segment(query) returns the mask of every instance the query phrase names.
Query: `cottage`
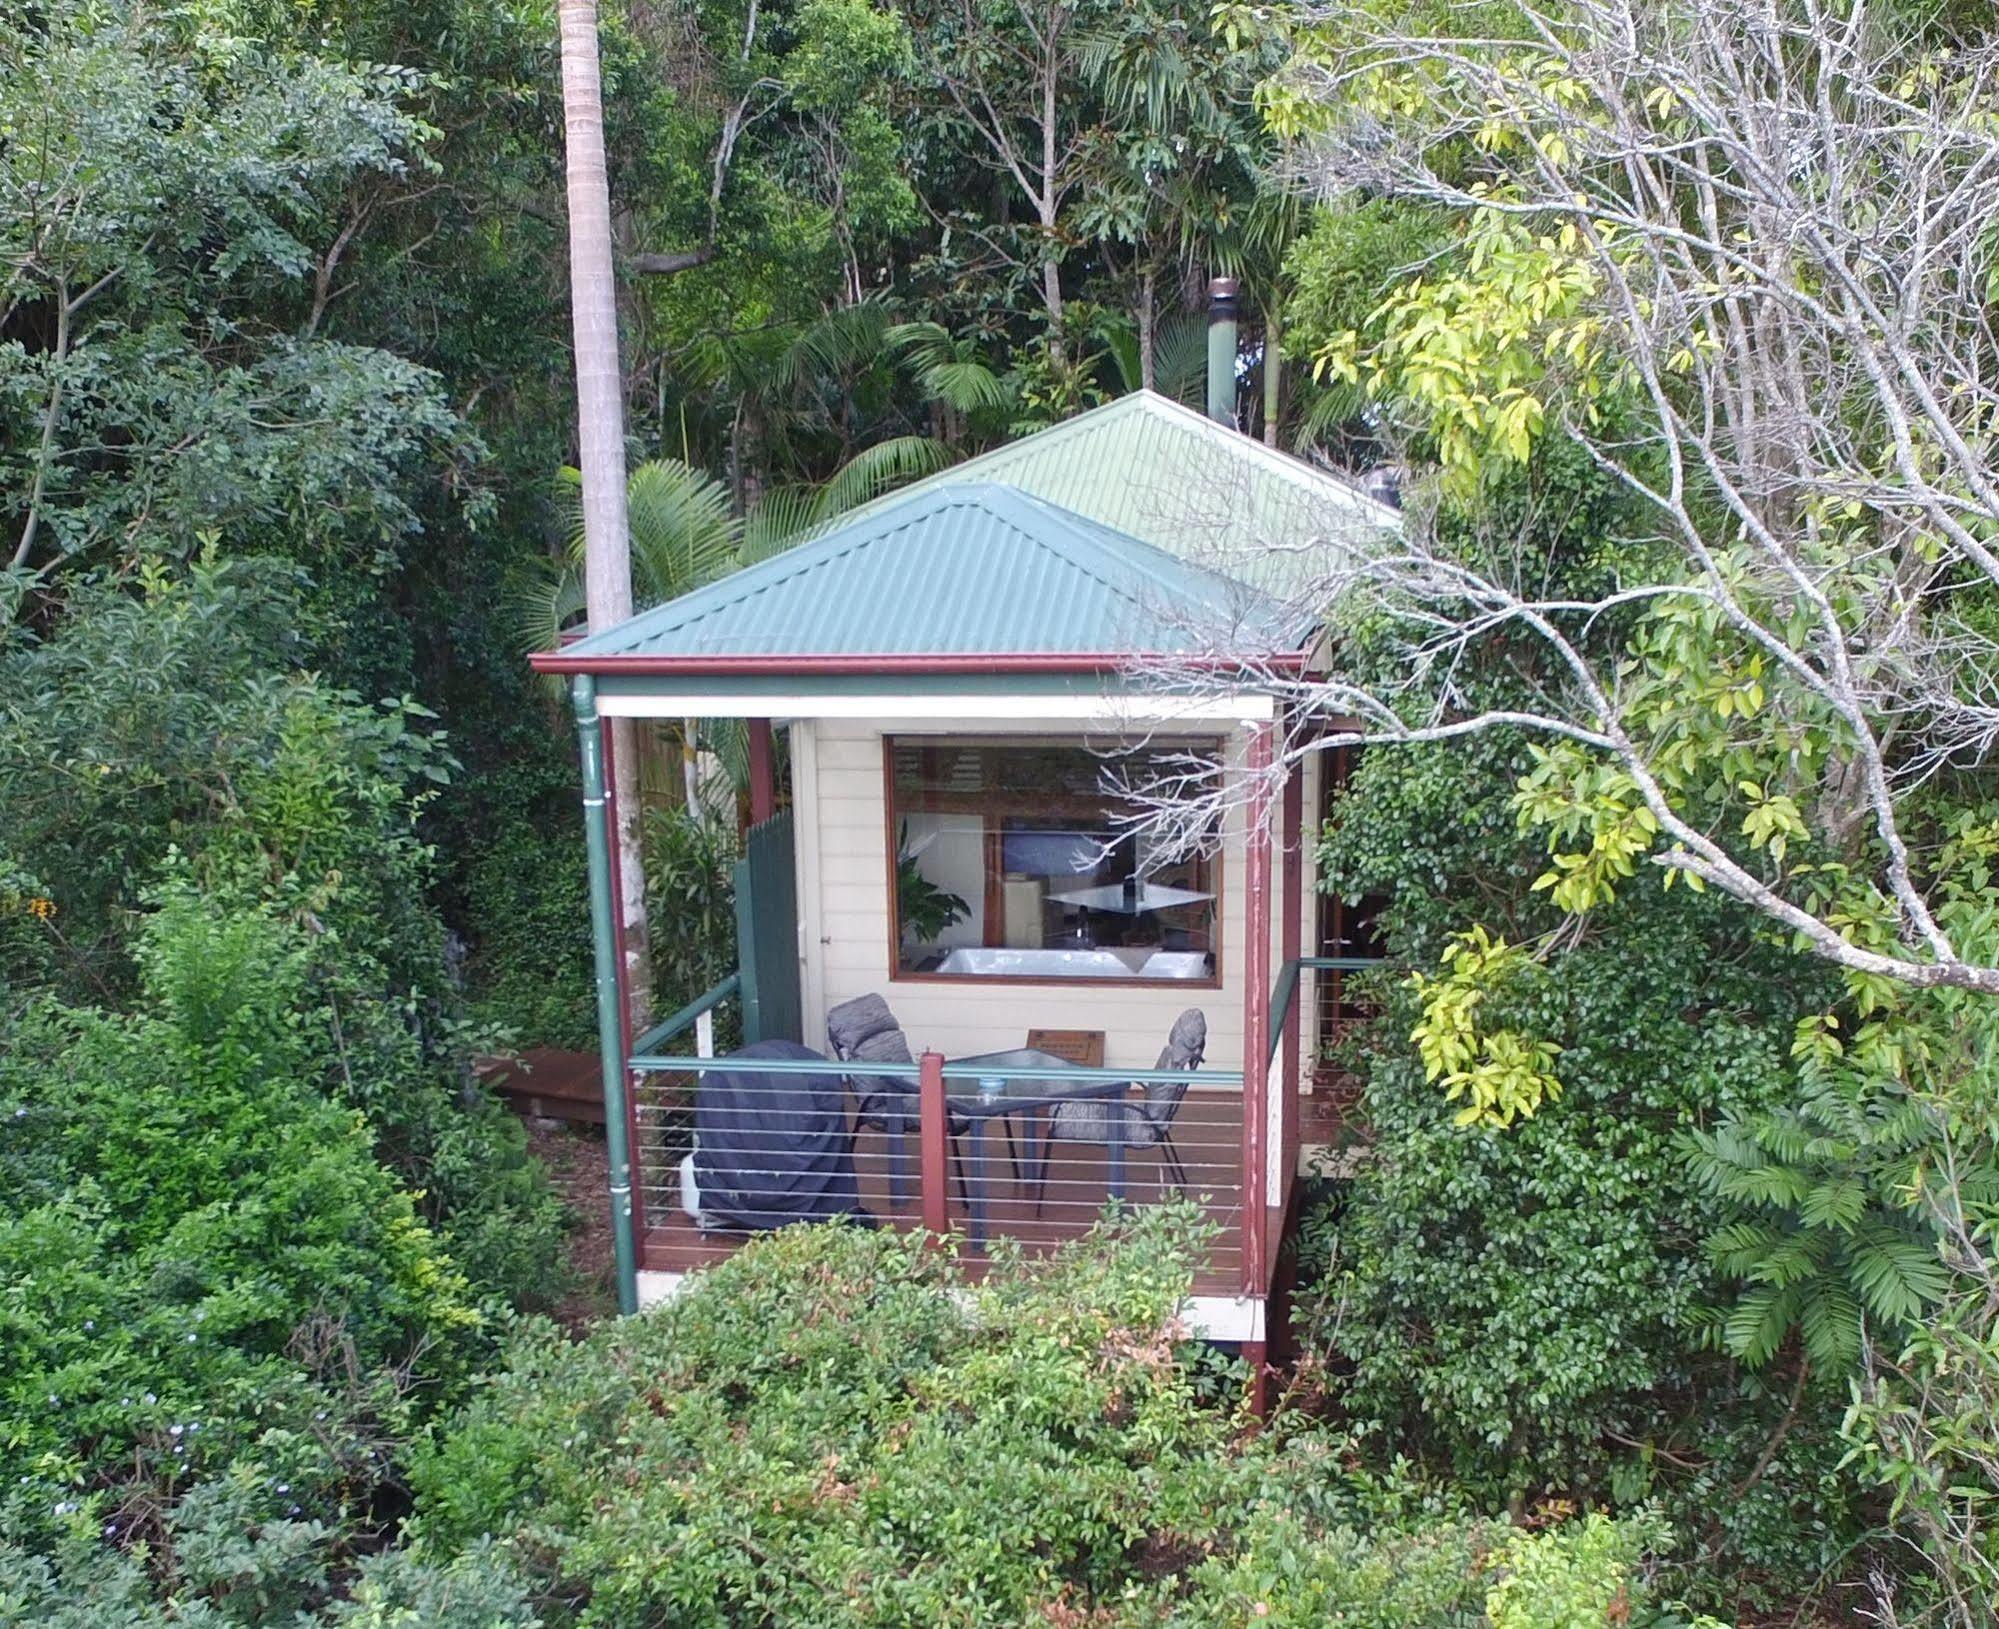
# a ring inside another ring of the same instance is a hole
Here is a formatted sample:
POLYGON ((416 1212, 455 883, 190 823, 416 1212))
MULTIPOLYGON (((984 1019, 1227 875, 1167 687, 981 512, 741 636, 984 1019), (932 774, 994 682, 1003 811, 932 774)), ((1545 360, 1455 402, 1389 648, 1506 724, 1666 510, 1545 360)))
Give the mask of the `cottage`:
POLYGON ((862 1204, 879 1218, 962 1230, 970 1248, 1039 1248, 1083 1227, 1112 1196, 1138 1204, 1167 1191, 1199 1198, 1219 1229, 1190 1314, 1212 1337, 1257 1346, 1300 1147, 1299 1102, 1312 1062, 1303 1032, 1344 958, 1320 910, 1305 833, 1330 791, 1316 755, 1279 784, 1268 772, 1288 721, 1272 678, 1321 661, 1320 629, 1287 608, 1319 549, 1361 547, 1396 517, 1349 485, 1164 398, 1141 391, 871 503, 813 541, 534 661, 572 680, 585 753, 612 1132, 632 1145, 631 1300, 669 1293, 681 1274, 735 1243, 682 1210, 675 1162, 687 1096, 662 1087, 718 1067, 685 1041, 723 1001, 739 1001, 747 1037, 800 1041, 832 1057, 829 1024, 887 1009, 909 1045, 910 1064, 841 1065, 857 1111, 853 1144, 862 1204), (615 978, 600 736, 610 719, 749 721, 754 823, 740 877, 743 971, 645 1036, 628 1034, 615 978), (1164 782, 1251 789, 1220 800, 1200 840, 1167 842, 1132 822, 1129 788, 1164 782), (790 765, 788 810, 777 809, 778 731, 790 765), (1176 685, 1171 675, 1204 665, 1210 682, 1176 685))

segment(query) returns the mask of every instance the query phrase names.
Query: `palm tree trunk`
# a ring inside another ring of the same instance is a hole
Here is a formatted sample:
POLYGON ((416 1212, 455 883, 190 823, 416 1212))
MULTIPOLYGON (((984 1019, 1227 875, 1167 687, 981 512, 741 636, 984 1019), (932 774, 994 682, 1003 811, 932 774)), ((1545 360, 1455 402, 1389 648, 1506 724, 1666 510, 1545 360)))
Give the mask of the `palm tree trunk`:
POLYGON ((1154 271, 1149 265, 1141 277, 1137 326, 1141 388, 1150 391, 1156 389, 1156 280, 1154 271))
MULTIPOLYGON (((574 356, 577 385, 579 458, 585 539, 585 585, 589 627, 596 632, 628 618, 633 608, 627 514, 622 379, 619 355, 611 221, 605 152, 596 0, 559 0, 574 356)), ((626 985, 635 1026, 649 1025, 652 993, 640 832, 640 778, 633 724, 622 720, 612 726, 620 890, 618 905, 623 926, 626 985)))
POLYGON ((1279 445, 1279 428, 1282 410, 1282 338, 1280 308, 1273 300, 1266 317, 1263 351, 1263 378, 1264 414, 1263 439, 1268 446, 1275 447, 1279 445))

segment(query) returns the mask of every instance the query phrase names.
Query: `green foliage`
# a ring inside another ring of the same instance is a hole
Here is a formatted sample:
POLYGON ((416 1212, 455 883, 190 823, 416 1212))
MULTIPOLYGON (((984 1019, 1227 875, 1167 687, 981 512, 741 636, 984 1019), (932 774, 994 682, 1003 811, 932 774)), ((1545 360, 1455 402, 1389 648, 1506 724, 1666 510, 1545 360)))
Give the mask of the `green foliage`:
POLYGON ((1550 1072, 1561 1050, 1554 1042, 1503 1029, 1480 1031, 1478 1011, 1509 982, 1546 973, 1524 947, 1493 939, 1483 926, 1476 926, 1449 940, 1440 958, 1444 972, 1436 976, 1412 973, 1408 984, 1422 1007, 1422 1020, 1411 1033, 1427 1081, 1442 1080, 1447 1101, 1466 1098, 1453 1123, 1505 1130, 1519 1117, 1531 1118, 1544 1101, 1560 1097, 1560 1084, 1550 1072))
POLYGON ((1573 225, 1545 232, 1500 211, 1486 211, 1468 223, 1453 264, 1434 274, 1403 279, 1355 328, 1330 333, 1313 356, 1315 371, 1400 405, 1421 430, 1451 490, 1475 493, 1493 472, 1528 462, 1558 390, 1587 417, 1616 381, 1616 369, 1598 299, 1599 279, 1573 225))
POLYGON ((422 464, 475 451, 428 371, 380 349, 318 337, 309 316, 315 259, 338 230, 340 198, 350 186, 402 177, 430 132, 407 106, 417 81, 408 71, 275 50, 239 31, 230 7, 181 10, 66 0, 0 23, 0 127, 10 132, 0 163, 0 486, 9 533, 0 561, 43 573, 65 562, 185 554, 206 529, 278 533, 294 556, 392 558, 420 524, 408 488, 422 464))
MULTIPOLYGON (((1604 1624, 1682 1622, 1643 1609, 1640 1579, 1648 1547, 1663 1549, 1671 1536, 1656 1519, 1633 1519, 1619 1524, 1594 1511, 1583 1518, 1508 1539, 1493 1557, 1499 1576, 1486 1595, 1486 1614, 1492 1629, 1600 1629, 1604 1624)), ((1722 1629, 1712 1618, 1696 1619, 1697 1629, 1722 1629)))
POLYGON ((1851 1401, 1841 1429, 1851 1451, 1842 1465, 1888 1493, 1890 1520, 1940 1563, 1934 1592, 1916 1588, 1909 1593, 1947 1608, 1959 1621, 1977 1622, 1976 1612, 1989 1609, 1999 1566, 1999 1363, 1999 1270, 1994 1270, 1989 1212, 1954 1260, 1947 1290, 1891 1357, 1885 1354, 1865 1377, 1851 1383, 1851 1401))
POLYGON ((545 754, 496 768, 479 778, 484 797, 478 841, 467 843, 461 878, 464 929, 475 950, 467 981, 476 994, 475 1011, 491 1025, 533 1043, 577 1050, 590 1050, 596 1039, 594 975, 588 914, 587 859, 580 818, 580 790, 574 769, 545 754))
MULTIPOLYGON (((1898 1348, 1913 1339, 1935 1306, 1964 1292, 1953 1273, 1983 1272, 1982 1230, 1999 1202, 1999 1148, 1991 1116, 1999 1012, 1988 999, 1951 992, 1912 992, 1885 978, 1848 972, 1840 998, 1798 1020, 1791 1050, 1800 1084, 1795 1101, 1731 1119, 1695 1139, 1694 1172, 1725 1207, 1726 1222, 1709 1239, 1717 1264, 1745 1288, 1718 1333, 1728 1349, 1753 1365, 1768 1362, 1795 1329, 1810 1362, 1826 1375, 1851 1375, 1868 1345, 1898 1348)), ((1942 908, 1974 953, 1990 942, 1994 894, 1987 822, 1980 810, 1959 809, 1938 846, 1942 908)))
MULTIPOLYGON (((1630 1503, 1657 1496, 1733 1570, 1804 1587, 1852 1541, 1854 1488, 1840 1483, 1830 1395, 1819 1389, 1794 1406, 1790 1373, 1747 1384, 1709 1353, 1718 1306, 1731 1296, 1705 1246, 1716 1202, 1687 1158, 1694 1135, 1787 1105, 1797 1087, 1788 1042, 1798 1019, 1828 996, 1822 971, 1770 951, 1749 926, 1686 894, 1651 891, 1594 912, 1587 931, 1491 986, 1476 1009, 1476 1033, 1512 1033, 1558 1046, 1563 1095, 1502 1132, 1460 1126, 1408 1038, 1423 1014, 1415 990, 1387 975, 1377 985, 1382 1015, 1350 1054, 1364 1074, 1365 1150, 1344 1209, 1332 1225, 1333 1273, 1320 1326, 1353 1376, 1348 1402, 1398 1444, 1490 1500, 1558 1493, 1630 1503), (1780 1444, 1759 1476, 1750 1475, 1774 1432, 1780 1444)), ((1321 851, 1332 886, 1351 897, 1386 895, 1384 926, 1397 964, 1434 965, 1475 909, 1509 945, 1542 944, 1551 919, 1532 883, 1543 861, 1513 815, 1518 745, 1493 737, 1441 747, 1367 752, 1321 851)))
POLYGON ((1926 1106, 1905 1098, 1847 1096, 1843 1082, 1812 1082, 1802 1100, 1695 1135, 1695 1177, 1736 1216, 1709 1239, 1717 1267, 1748 1286, 1720 1329, 1726 1348, 1752 1366, 1770 1362, 1794 1327, 1802 1331, 1804 1352, 1821 1371, 1840 1375, 1854 1368, 1870 1324, 1888 1338, 1913 1328, 1950 1285, 1934 1233, 1902 1197, 1939 1141, 1926 1106))
POLYGON ((323 1097, 309 1010, 310 958, 299 934, 270 913, 218 912, 181 883, 156 895, 139 944, 143 1009, 122 1015, 42 1004, 15 1020, 0 1056, 0 1249, 7 1288, 0 1325, 7 1360, 0 1392, 8 1509, 33 1532, 62 1527, 66 1513, 100 1520, 253 1456, 269 1458, 273 1475, 310 1489, 325 1511, 378 1475, 370 1440, 406 1417, 413 1363, 431 1380, 446 1373, 477 1321, 463 1281, 375 1154, 361 1118, 323 1097))
POLYGON ((54 913, 41 925, 58 992, 74 1003, 127 996, 137 974, 130 941, 141 886, 162 876, 200 892, 224 913, 275 913, 298 930, 309 1000, 293 1019, 318 1034, 310 1065, 327 1096, 362 1112, 379 1151, 424 1197, 425 1212, 482 1293, 547 1300, 560 1284, 557 1212, 514 1120, 468 1083, 470 1042, 444 977, 444 931, 428 898, 431 858, 415 823, 453 766, 424 709, 406 700, 372 707, 303 673, 281 671, 297 606, 277 569, 255 562, 201 562, 183 581, 149 573, 137 595, 109 587, 77 593, 53 638, 0 650, 0 793, 12 815, 7 837, 24 871, 41 878, 54 913))
POLYGON ((173 1593, 161 1600, 146 1570, 132 1554, 70 1540, 53 1560, 0 1541, 0 1620, 59 1629, 257 1629, 280 1622, 309 1629, 541 1629, 509 1564, 482 1544, 440 1562, 410 1550, 390 1550, 361 1561, 335 1595, 326 1531, 313 1523, 261 1520, 243 1504, 236 1485, 220 1485, 228 1498, 192 1495, 175 1511, 166 1529, 170 1552, 181 1567, 173 1593))
POLYGON ((918 944, 931 944, 952 925, 969 917, 970 908, 965 900, 923 875, 917 863, 918 855, 908 848, 906 824, 899 836, 896 875, 896 919, 905 939, 918 944))
MULTIPOLYGON (((1342 1440, 1307 1429, 1243 1433, 1239 1415, 1197 1401, 1194 1369, 1175 1348, 1194 1218, 1166 1209, 971 1285, 959 1264, 904 1235, 836 1227, 787 1230, 749 1245, 664 1306, 570 1344, 544 1333, 525 1337, 488 1391, 442 1428, 413 1470, 419 1535, 434 1550, 485 1533, 534 1562, 536 1599, 551 1613, 588 1593, 580 1620, 597 1624, 1016 1624, 1042 1619, 1142 1626, 1230 1623, 1472 1626, 1479 1621, 1496 1529, 1456 1521, 1409 1482, 1356 1473, 1342 1440)), ((1572 1560, 1580 1590, 1598 1560, 1581 1549, 1572 1560)), ((1626 1567, 1643 1539, 1614 1551, 1626 1567)))
POLYGON ((692 1000, 738 969, 738 955, 733 876, 739 848, 733 823, 710 817, 700 818, 683 809, 647 811, 645 833, 648 920, 656 988, 667 1013, 692 1000))

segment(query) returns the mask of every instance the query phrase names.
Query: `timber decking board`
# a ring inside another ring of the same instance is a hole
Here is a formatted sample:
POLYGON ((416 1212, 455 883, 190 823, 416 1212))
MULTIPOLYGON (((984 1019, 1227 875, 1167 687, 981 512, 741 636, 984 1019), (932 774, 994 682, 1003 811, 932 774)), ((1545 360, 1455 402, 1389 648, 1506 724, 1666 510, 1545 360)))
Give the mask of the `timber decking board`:
POLYGON ((527 1051, 517 1058, 491 1057, 480 1059, 475 1067, 480 1080, 500 1093, 518 1114, 602 1126, 605 1122, 601 1068, 598 1054, 542 1048, 527 1051))

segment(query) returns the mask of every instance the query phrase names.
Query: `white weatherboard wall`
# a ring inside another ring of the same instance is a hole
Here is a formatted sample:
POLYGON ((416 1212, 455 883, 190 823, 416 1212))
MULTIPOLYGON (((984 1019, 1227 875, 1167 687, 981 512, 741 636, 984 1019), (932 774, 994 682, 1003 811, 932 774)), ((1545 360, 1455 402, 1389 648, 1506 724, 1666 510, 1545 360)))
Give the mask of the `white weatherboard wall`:
MULTIPOLYGON (((892 979, 883 738, 984 733, 1032 737, 1060 733, 1045 720, 995 720, 944 727, 934 720, 818 719, 791 723, 794 817, 797 846, 803 1024, 806 1043, 824 1046, 826 1011, 851 997, 875 991, 886 998, 917 1052, 931 1047, 953 1057, 1023 1045, 1031 1027, 1104 1030, 1109 1067, 1151 1067, 1179 1011, 1197 1005, 1208 1016, 1208 1065, 1232 1071, 1242 1067, 1244 946, 1247 908, 1241 814, 1230 816, 1220 863, 1222 983, 1218 989, 1162 981, 1156 986, 892 979)), ((1315 900, 1307 869, 1302 938, 1306 954, 1314 949, 1315 900)), ((1270 1202, 1280 1203, 1287 1178, 1272 1160, 1270 1202)), ((1225 755, 1239 760, 1246 737, 1224 731, 1225 755)), ((1279 1105, 1273 1089, 1268 1146, 1278 1147, 1279 1105)), ((1274 921, 1270 962, 1273 981, 1280 965, 1281 939, 1274 921)), ((1310 820, 1316 807, 1314 772, 1307 779, 1308 868, 1310 820)), ((1219 732, 1210 726, 1186 732, 1212 738, 1219 732)), ((1280 901, 1281 859, 1272 904, 1280 901)))

